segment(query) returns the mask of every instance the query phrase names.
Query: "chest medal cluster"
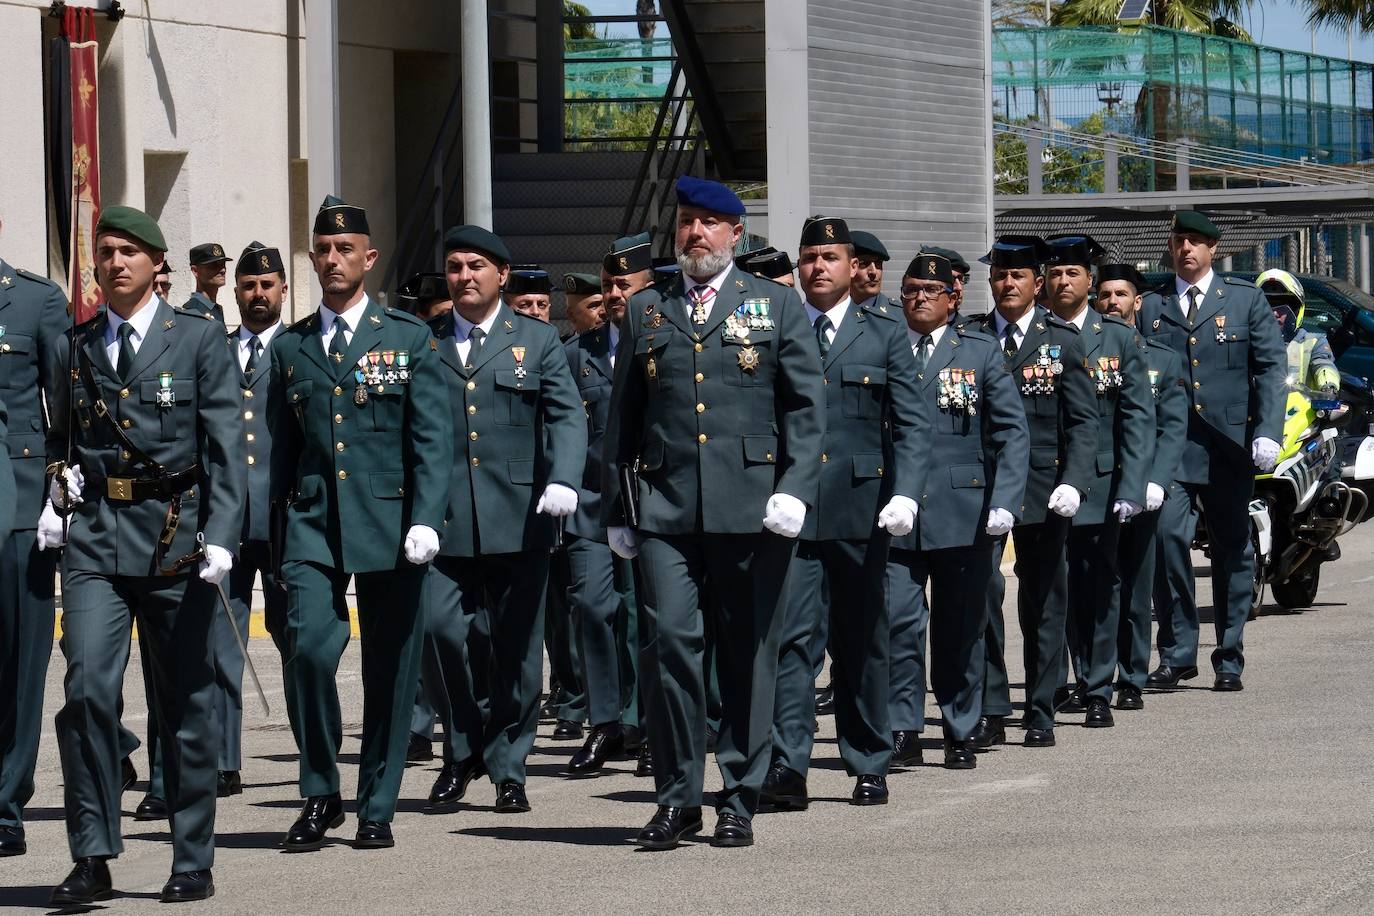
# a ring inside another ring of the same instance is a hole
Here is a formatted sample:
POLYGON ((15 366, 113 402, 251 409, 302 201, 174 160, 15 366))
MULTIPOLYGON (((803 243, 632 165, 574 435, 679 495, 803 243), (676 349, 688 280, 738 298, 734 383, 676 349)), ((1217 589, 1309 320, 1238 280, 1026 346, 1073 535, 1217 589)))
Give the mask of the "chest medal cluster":
POLYGON ((354 396, 355 405, 364 406, 368 399, 368 388, 374 386, 380 387, 386 384, 408 384, 411 378, 409 351, 403 350, 396 351, 386 350, 382 351, 370 351, 359 358, 354 374, 356 385, 354 396))
POLYGON ((726 319, 722 332, 722 341, 743 344, 737 355, 737 362, 741 370, 753 374, 760 364, 760 354, 750 343, 749 336, 750 331, 767 331, 775 329, 775 325, 770 313, 770 300, 766 298, 747 299, 732 313, 726 319))
POLYGON ((1148 369, 1148 375, 1151 392, 1153 399, 1158 399, 1159 395, 1159 382, 1161 375, 1161 371, 1154 369, 1148 369))
POLYGON ((947 368, 940 370, 938 377, 937 402, 939 409, 960 412, 968 416, 974 416, 979 398, 976 383, 976 369, 947 368))
POLYGON ((1024 396, 1032 396, 1051 395, 1055 393, 1055 378, 1063 372, 1063 364, 1061 358, 1061 345, 1045 343, 1039 346, 1035 363, 1022 366, 1021 371, 1023 378, 1021 391, 1024 396))
POLYGON ((1120 356, 1104 356, 1098 358, 1096 366, 1091 365, 1090 360, 1085 358, 1084 364, 1089 374, 1094 380, 1096 391, 1099 395, 1104 394, 1109 390, 1119 388, 1122 383, 1122 375, 1120 371, 1120 356))

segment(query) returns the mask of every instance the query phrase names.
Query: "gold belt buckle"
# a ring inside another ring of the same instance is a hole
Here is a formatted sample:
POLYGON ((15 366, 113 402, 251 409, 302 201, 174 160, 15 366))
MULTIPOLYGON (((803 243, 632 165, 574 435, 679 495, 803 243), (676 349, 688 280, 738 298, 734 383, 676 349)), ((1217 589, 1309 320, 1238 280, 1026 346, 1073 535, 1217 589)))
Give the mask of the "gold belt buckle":
POLYGON ((107 497, 112 500, 125 501, 132 501, 132 480, 127 478, 121 478, 109 477, 107 480, 107 497))

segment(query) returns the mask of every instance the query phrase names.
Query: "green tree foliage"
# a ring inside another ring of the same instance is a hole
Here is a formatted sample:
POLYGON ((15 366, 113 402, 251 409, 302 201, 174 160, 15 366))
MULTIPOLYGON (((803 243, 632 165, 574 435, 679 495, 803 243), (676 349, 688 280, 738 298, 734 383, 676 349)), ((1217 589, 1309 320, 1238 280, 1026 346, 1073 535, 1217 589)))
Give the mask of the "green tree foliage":
MULTIPOLYGON (((1045 146, 1042 151, 1042 176, 1043 192, 1047 194, 1100 193, 1104 191, 1104 157, 1101 149, 1056 144, 1045 146)), ((1027 144, 1020 135, 1009 131, 1000 131, 994 137, 994 185, 996 194, 1027 194, 1029 189, 1028 176, 1027 144)), ((1123 155, 1118 158, 1119 191, 1146 190, 1151 166, 1148 160, 1123 155)), ((1099 113, 1085 119, 1075 127, 1076 132, 1101 137, 1108 132, 1103 116, 1099 113)), ((1023 125, 1029 123, 1029 119, 1021 119, 1011 123, 1023 125)))
MULTIPOLYGON (((1235 21, 1255 0, 1154 0, 1151 6, 1151 20, 1153 24, 1178 30, 1221 35, 1247 41, 1253 40, 1235 21)), ((1116 25, 1121 0, 1066 0, 1054 9, 1050 24, 1059 26, 1116 25)))
POLYGON ((1352 28, 1363 34, 1374 34, 1374 3, 1369 0, 1304 0, 1304 4, 1309 14, 1309 22, 1314 26, 1328 26, 1343 30, 1352 28))

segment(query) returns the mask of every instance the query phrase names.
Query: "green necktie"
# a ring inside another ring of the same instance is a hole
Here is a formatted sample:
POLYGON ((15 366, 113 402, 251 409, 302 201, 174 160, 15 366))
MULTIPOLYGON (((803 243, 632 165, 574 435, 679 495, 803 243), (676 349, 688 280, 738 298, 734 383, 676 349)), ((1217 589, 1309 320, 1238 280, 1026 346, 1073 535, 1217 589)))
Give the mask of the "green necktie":
POLYGON ((923 335, 918 343, 917 357, 918 371, 924 373, 930 357, 933 343, 931 335, 923 335))
POLYGON ((329 355, 336 365, 342 363, 348 346, 346 335, 348 328, 346 321, 341 317, 336 317, 334 324, 334 330, 329 349, 329 355))
POLYGON ((1187 293, 1189 300, 1187 316, 1187 320, 1190 326, 1195 324, 1199 306, 1198 303, 1201 296, 1201 292, 1195 285, 1188 289, 1187 293))
POLYGON ((251 380, 258 365, 262 345, 260 339, 257 335, 253 335, 248 342, 250 352, 245 366, 244 373, 245 377, 251 380))
POLYGON ((1014 359, 1018 350, 1018 347, 1015 340, 1015 334, 1018 326, 1014 324, 1008 324, 1004 330, 1004 337, 1003 350, 1005 358, 1009 360, 1014 359))
POLYGON ((830 348, 831 344, 828 333, 834 326, 828 317, 822 314, 817 320, 814 326, 817 342, 822 360, 826 357, 830 348))
POLYGON ((133 330, 131 323, 125 322, 119 326, 117 333, 119 340, 119 349, 116 369, 121 380, 127 381, 135 356, 135 351, 132 341, 133 330))

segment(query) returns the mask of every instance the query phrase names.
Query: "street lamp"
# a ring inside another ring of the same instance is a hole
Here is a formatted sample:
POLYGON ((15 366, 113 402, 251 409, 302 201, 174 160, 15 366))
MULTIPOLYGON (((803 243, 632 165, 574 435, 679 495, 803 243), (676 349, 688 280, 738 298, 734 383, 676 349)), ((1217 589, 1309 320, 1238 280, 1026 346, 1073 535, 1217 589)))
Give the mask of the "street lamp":
POLYGON ((1123 101, 1124 85, 1122 81, 1106 81, 1097 83, 1097 96, 1100 102, 1106 106, 1110 114, 1115 106, 1123 101))

